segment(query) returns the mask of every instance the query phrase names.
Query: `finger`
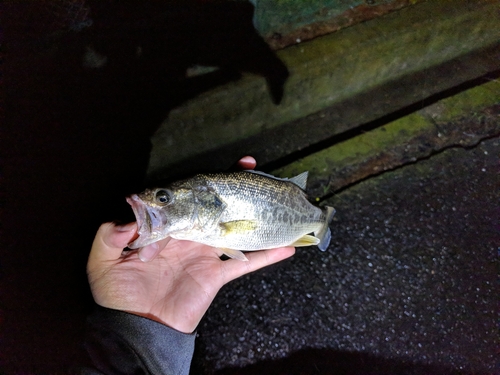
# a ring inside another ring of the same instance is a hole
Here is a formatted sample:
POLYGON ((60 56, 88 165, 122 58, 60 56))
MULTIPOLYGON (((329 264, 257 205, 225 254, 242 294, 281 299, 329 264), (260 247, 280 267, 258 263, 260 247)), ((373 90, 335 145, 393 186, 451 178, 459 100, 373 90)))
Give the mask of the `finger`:
POLYGON ((255 271, 259 269, 281 261, 295 255, 295 247, 283 247, 279 248, 269 250, 265 250, 254 252, 248 252, 244 255, 248 258, 248 262, 244 262, 239 260, 233 259, 227 260, 225 263, 225 269, 224 271, 227 278, 226 283, 248 273, 255 271))
POLYGON ((157 257, 157 256, 166 246, 171 239, 171 237, 166 238, 158 241, 148 245, 140 249, 139 248, 138 255, 140 259, 140 260, 144 262, 148 262, 152 260, 157 257))
POLYGON ((89 257, 89 263, 112 260, 116 260, 120 257, 123 250, 136 234, 137 226, 135 222, 122 226, 117 226, 112 223, 106 223, 101 225, 96 234, 89 257))
POLYGON ((243 169, 254 169, 256 166, 256 160, 251 156, 243 156, 238 162, 238 166, 243 169))

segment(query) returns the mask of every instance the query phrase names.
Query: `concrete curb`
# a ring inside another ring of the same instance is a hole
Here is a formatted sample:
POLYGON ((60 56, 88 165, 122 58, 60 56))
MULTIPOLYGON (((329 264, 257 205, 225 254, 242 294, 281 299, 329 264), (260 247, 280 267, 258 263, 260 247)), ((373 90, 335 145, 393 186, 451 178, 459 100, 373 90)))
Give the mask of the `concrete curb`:
MULTIPOLYGON (((500 15, 498 2, 457 0, 453 2, 443 0, 421 3, 370 21, 278 52, 278 56, 292 73, 285 87, 285 95, 279 107, 272 104, 264 79, 256 76, 246 76, 241 80, 205 93, 173 110, 151 140, 153 145, 148 172, 150 178, 164 178, 172 175, 172 167, 192 160, 198 156, 243 142, 250 137, 260 137, 266 142, 266 131, 287 128, 290 124, 347 102, 352 106, 358 96, 370 94, 387 85, 393 85, 385 97, 377 96, 373 105, 378 111, 363 107, 353 108, 347 122, 328 121, 315 131, 308 123, 300 127, 309 134, 279 154, 262 161, 269 162, 276 158, 341 133, 466 81, 488 73, 496 63, 485 59, 484 64, 472 64, 458 73, 449 69, 437 82, 415 82, 415 90, 402 97, 397 89, 398 83, 413 75, 426 75, 427 71, 453 60, 500 44, 500 15)), ((238 152, 253 153, 252 149, 239 145, 238 152)))
POLYGON ((335 145, 290 164, 273 172, 277 176, 293 176, 306 170, 310 172, 308 191, 311 196, 319 200, 347 186, 369 177, 427 157, 441 150, 454 146, 466 147, 475 145, 485 138, 500 134, 500 82, 494 80, 487 83, 442 100, 409 115, 335 145))

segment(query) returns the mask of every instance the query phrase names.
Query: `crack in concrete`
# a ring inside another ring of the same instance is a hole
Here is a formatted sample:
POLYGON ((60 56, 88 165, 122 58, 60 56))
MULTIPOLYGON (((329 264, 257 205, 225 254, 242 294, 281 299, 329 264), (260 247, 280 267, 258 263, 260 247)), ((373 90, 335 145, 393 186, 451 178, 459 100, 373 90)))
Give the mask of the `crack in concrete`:
POLYGON ((409 166, 417 164, 430 159, 452 149, 461 149, 470 150, 474 149, 478 147, 485 142, 492 139, 496 138, 500 138, 500 131, 498 133, 480 138, 480 139, 472 144, 465 145, 457 143, 446 146, 441 149, 432 152, 428 155, 416 158, 416 160, 405 163, 394 167, 389 169, 384 170, 378 173, 372 174, 365 177, 342 187, 336 190, 321 197, 316 199, 316 202, 319 203, 323 202, 333 197, 333 196, 341 193, 368 180, 375 178, 379 176, 399 170, 409 166))

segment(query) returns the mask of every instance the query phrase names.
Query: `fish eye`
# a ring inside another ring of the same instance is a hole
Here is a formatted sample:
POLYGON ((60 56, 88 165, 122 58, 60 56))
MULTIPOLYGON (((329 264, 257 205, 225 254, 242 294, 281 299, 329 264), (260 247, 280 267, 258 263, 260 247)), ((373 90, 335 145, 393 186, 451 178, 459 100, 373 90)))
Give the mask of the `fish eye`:
POLYGON ((156 201, 159 203, 164 204, 168 203, 170 201, 170 197, 169 193, 165 190, 158 190, 156 193, 155 198, 156 196, 156 201))

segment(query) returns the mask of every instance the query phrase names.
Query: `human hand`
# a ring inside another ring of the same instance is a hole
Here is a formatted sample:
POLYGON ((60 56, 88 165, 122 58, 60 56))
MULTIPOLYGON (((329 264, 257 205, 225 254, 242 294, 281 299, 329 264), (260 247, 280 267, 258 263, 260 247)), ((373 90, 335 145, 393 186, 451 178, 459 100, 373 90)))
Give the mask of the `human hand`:
MULTIPOLYGON (((94 300, 101 306, 143 316, 160 322, 182 332, 189 333, 193 332, 221 287, 230 281, 249 273, 292 256, 295 252, 293 246, 247 253, 248 262, 231 259, 225 261, 219 260, 222 253, 219 249, 193 242, 167 238, 145 247, 138 252, 132 251, 124 253, 124 248, 135 238, 137 228, 135 222, 122 226, 117 226, 112 223, 105 223, 98 230, 88 260, 87 273, 94 300)), ((254 158, 244 157, 239 164, 245 169, 252 169, 256 166, 254 158)))

